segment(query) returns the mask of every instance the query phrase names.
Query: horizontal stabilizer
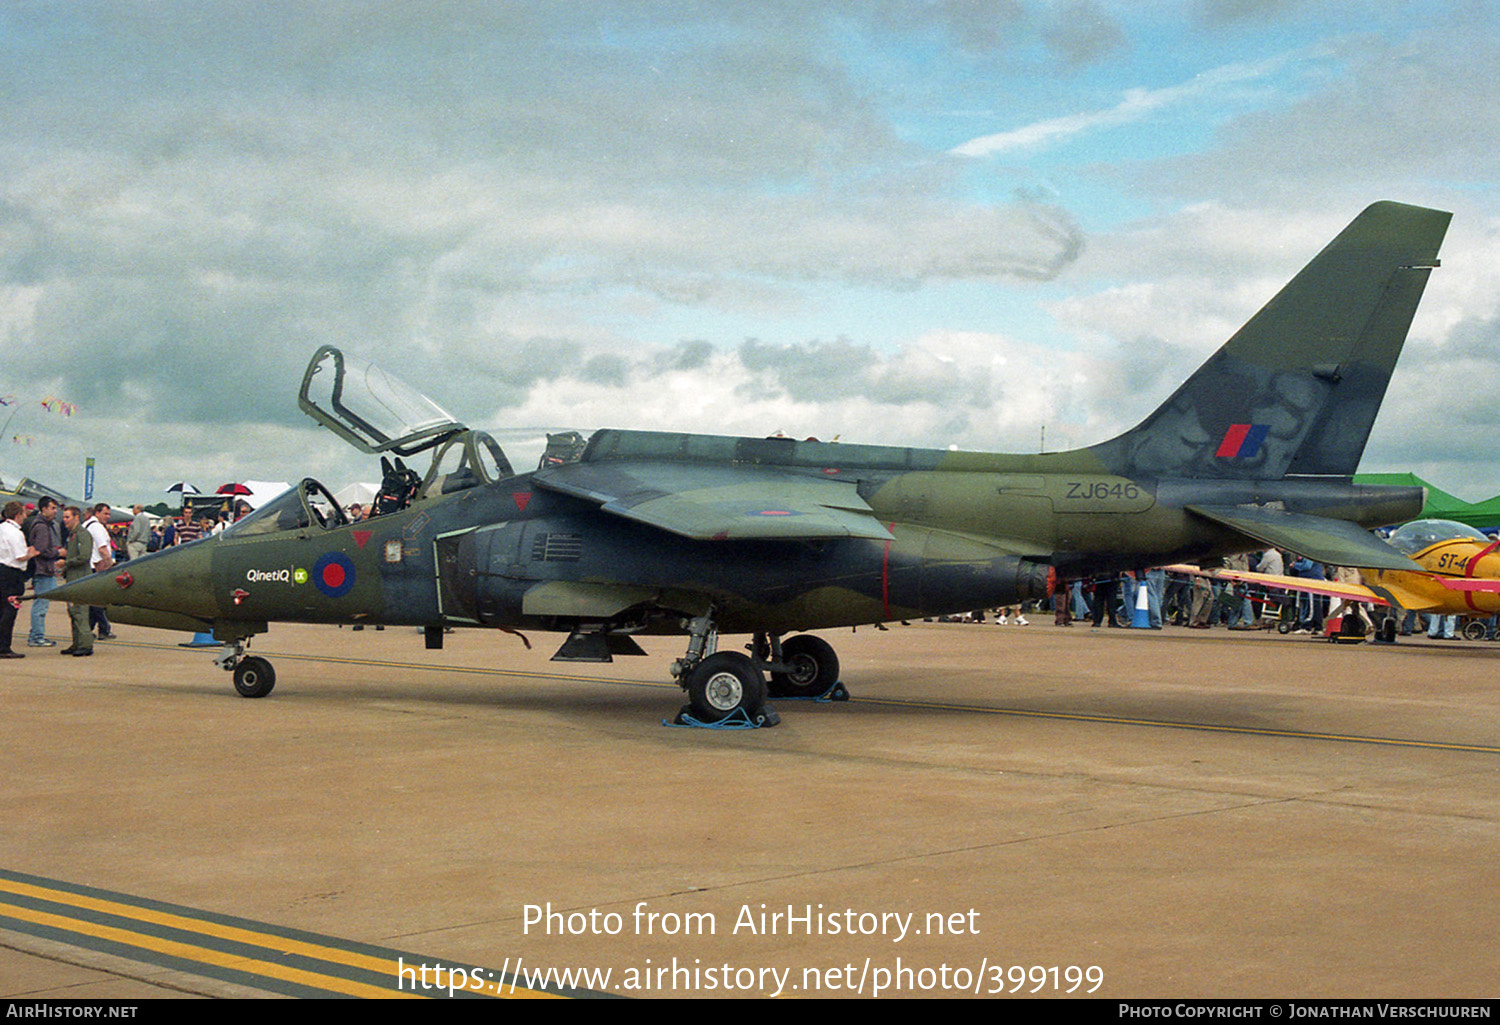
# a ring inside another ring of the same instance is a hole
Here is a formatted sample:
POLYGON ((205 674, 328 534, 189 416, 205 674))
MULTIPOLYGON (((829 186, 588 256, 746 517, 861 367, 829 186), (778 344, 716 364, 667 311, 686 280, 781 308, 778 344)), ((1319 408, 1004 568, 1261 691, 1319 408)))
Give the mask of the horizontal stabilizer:
POLYGON ((1399 577, 1385 577, 1383 573, 1373 585, 1329 581, 1282 575, 1223 569, 1205 571, 1189 565, 1165 566, 1168 571, 1186 573, 1276 590, 1322 595, 1334 598, 1414 611, 1422 611, 1439 608, 1442 602, 1402 585, 1399 577))
POLYGON ((571 464, 539 471, 533 478, 540 487, 599 503, 603 511, 696 540, 807 540, 851 537, 887 541, 893 536, 873 515, 873 511, 850 483, 831 481, 774 468, 635 461, 571 464))
POLYGON ((1166 569, 1198 573, 1212 578, 1276 589, 1320 595, 1352 601, 1364 602, 1383 606, 1391 604, 1386 597, 1363 585, 1280 575, 1222 569, 1207 571, 1198 571, 1190 567, 1176 567, 1170 566, 1166 569))
POLYGON ((1365 569, 1379 569, 1424 572, 1423 568, 1357 524, 1349 521, 1258 507, 1188 505, 1188 511, 1249 536, 1267 545, 1283 548, 1321 563, 1365 569))

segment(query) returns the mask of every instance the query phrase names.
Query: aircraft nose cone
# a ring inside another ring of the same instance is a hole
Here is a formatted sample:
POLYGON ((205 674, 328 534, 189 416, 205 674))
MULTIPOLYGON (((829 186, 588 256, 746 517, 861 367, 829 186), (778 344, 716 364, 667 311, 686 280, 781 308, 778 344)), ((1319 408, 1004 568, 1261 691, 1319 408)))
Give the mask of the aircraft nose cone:
POLYGON ((94 606, 103 606, 120 602, 118 596, 122 588, 114 580, 115 572, 111 570, 92 574, 65 584, 46 595, 47 599, 94 606))
POLYGON ((142 556, 110 569, 65 584, 46 595, 51 599, 94 606, 131 606, 211 618, 218 612, 212 597, 209 568, 212 542, 205 541, 142 556))

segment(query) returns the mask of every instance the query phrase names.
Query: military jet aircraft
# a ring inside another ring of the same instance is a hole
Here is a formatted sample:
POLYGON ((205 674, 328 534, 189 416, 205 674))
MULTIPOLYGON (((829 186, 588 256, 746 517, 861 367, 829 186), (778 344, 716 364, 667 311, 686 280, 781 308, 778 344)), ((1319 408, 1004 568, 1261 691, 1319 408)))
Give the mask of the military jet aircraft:
POLYGON ((274 670, 246 646, 273 621, 404 624, 425 627, 428 648, 441 647, 445 628, 461 626, 566 631, 555 659, 600 661, 643 652, 633 637, 645 634, 686 634, 686 650, 671 669, 699 720, 773 720, 766 695, 820 694, 839 680, 838 658, 828 642, 805 631, 924 617, 1045 597, 1055 578, 1204 559, 1273 543, 1330 563, 1410 570, 1415 564, 1369 535, 1366 528, 1410 519, 1422 507, 1422 489, 1350 483, 1452 215, 1384 201, 1366 209, 1148 418, 1117 438, 1074 451, 1011 455, 611 429, 554 440, 537 471, 517 473, 490 435, 469 428, 379 368, 329 346, 313 353, 298 400, 303 410, 365 452, 379 454, 386 472, 375 518, 350 524, 323 485, 309 478, 216 537, 132 561, 124 571, 67 584, 49 597, 106 606, 115 621, 215 633, 239 694, 257 698, 272 691, 274 670), (751 634, 746 650, 717 650, 719 634, 751 634), (404 461, 430 450, 432 467, 419 476, 404 461))
MULTIPOLYGON (((30 506, 43 497, 50 497, 56 500, 60 506, 75 505, 81 508, 92 507, 95 503, 69 497, 60 491, 26 477, 22 477, 13 486, 0 479, 0 501, 16 499, 30 506)), ((112 506, 109 521, 110 525, 129 523, 133 518, 131 514, 120 507, 112 506)))

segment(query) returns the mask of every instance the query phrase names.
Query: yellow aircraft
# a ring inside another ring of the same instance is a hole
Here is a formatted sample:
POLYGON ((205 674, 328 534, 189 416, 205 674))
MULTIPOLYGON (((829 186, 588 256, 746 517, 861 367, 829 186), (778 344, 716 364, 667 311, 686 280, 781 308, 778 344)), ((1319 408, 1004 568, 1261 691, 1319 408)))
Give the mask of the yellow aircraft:
POLYGON ((1425 572, 1360 569, 1361 584, 1221 569, 1207 574, 1217 578, 1330 596, 1350 601, 1442 615, 1488 616, 1500 613, 1500 540, 1493 540, 1474 528, 1454 521, 1430 519, 1413 521, 1399 528, 1387 540, 1390 545, 1424 568, 1425 572))

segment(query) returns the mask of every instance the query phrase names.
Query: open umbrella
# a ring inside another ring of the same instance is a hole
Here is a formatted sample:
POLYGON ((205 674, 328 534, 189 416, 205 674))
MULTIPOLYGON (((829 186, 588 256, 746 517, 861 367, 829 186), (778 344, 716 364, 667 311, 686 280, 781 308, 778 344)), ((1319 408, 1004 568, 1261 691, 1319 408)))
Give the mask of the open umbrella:
POLYGON ((222 495, 252 495, 254 492, 243 484, 237 483, 226 483, 218 488, 215 494, 222 495))
POLYGON ((201 494, 200 490, 193 485, 184 481, 178 481, 164 490, 168 493, 179 492, 185 495, 196 494, 201 494))

